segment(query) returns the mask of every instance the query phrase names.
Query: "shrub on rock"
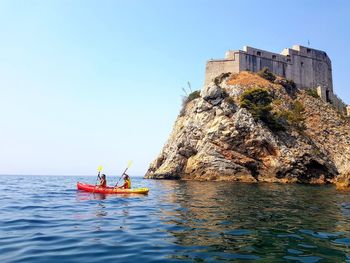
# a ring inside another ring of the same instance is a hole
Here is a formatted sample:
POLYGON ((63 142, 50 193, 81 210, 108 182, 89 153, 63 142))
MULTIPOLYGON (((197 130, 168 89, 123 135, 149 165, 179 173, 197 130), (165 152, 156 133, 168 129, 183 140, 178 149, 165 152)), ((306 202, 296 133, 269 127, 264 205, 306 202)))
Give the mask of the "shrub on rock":
POLYGON ((269 69, 268 67, 264 67, 263 69, 257 72, 257 76, 258 75, 263 78, 271 82, 275 81, 276 77, 269 69))
POLYGON ((240 106, 247 109, 252 115, 255 120, 260 120, 264 122, 271 130, 275 131, 284 130, 284 127, 280 121, 276 114, 272 113, 272 109, 271 102, 274 100, 267 90, 259 88, 251 88, 242 93, 240 100, 240 106))

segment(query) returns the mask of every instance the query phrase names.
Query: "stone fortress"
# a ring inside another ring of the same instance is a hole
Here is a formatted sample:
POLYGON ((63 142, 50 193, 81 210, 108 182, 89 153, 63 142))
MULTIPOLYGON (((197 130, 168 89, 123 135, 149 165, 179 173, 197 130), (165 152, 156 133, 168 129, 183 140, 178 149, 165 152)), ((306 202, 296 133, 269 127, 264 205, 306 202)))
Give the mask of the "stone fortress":
POLYGON ((295 45, 291 48, 286 48, 279 54, 246 46, 241 50, 231 50, 227 51, 224 59, 209 60, 206 66, 205 85, 209 84, 213 79, 222 73, 230 72, 234 73, 238 73, 242 71, 246 71, 257 72, 265 67, 270 68, 268 69, 276 75, 294 81, 298 89, 317 89, 317 92, 321 99, 331 104, 341 112, 350 116, 350 106, 348 106, 333 92, 332 73, 332 68, 331 61, 326 52, 298 45, 295 45))

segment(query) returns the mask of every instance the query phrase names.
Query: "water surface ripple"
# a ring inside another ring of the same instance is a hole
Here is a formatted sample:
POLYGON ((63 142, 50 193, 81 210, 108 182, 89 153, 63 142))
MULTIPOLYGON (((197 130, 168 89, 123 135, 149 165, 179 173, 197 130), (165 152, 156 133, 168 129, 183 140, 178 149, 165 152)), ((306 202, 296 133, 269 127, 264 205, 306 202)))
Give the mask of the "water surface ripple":
POLYGON ((119 196, 84 193, 76 190, 76 182, 81 181, 93 183, 96 178, 90 177, 56 176, 0 176, 0 262, 101 262, 109 260, 116 262, 177 262, 181 261, 218 262, 222 261, 245 262, 350 262, 350 193, 337 191, 331 186, 318 186, 263 184, 240 184, 236 183, 157 181, 134 178, 132 185, 150 187, 150 195, 119 196))

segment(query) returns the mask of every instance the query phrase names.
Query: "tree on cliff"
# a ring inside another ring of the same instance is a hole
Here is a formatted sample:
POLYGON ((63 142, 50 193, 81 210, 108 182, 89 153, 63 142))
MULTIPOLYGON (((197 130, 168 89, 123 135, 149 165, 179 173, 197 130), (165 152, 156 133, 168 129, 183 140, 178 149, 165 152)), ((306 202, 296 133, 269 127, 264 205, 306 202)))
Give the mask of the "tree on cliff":
POLYGON ((256 88, 252 88, 243 92, 240 99, 240 106, 247 109, 252 115, 255 120, 260 120, 264 122, 270 129, 275 131, 284 130, 283 126, 280 122, 278 117, 272 112, 272 108, 271 103, 273 101, 272 97, 266 89, 256 88))

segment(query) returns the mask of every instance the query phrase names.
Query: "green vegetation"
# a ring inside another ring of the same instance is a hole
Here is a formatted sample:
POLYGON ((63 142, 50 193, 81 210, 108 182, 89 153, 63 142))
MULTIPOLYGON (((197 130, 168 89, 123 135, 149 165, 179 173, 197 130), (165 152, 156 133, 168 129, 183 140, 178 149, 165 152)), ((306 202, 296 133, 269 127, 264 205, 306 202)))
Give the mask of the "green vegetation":
POLYGON ((247 109, 252 115, 255 120, 260 120, 264 122, 271 130, 276 131, 285 130, 285 129, 280 120, 276 114, 272 112, 272 108, 271 103, 274 100, 267 90, 259 88, 252 88, 247 90, 241 95, 240 102, 240 106, 247 109))
POLYGON ((267 90, 259 88, 252 88, 243 92, 241 96, 240 102, 240 106, 247 109, 253 116, 255 118, 259 119, 271 111, 272 108, 270 104, 271 104, 272 100, 271 96, 268 92, 267 90))
POLYGON ((293 89, 297 88, 296 87, 296 85, 294 81, 293 80, 285 79, 286 85, 285 83, 284 87, 289 87, 293 89))
POLYGON ((200 92, 201 91, 197 90, 192 92, 188 95, 187 96, 183 96, 182 103, 182 108, 180 112, 180 116, 184 116, 185 112, 185 109, 188 103, 191 101, 200 97, 200 92))
POLYGON ((197 90, 195 91, 194 91, 188 95, 186 99, 187 100, 186 104, 187 103, 195 99, 200 97, 200 92, 201 91, 197 90))
POLYGON ((273 82, 276 78, 276 76, 270 71, 268 67, 264 67, 263 69, 257 72, 257 76, 258 75, 263 78, 271 82, 273 82))
POLYGON ((305 90, 305 92, 306 94, 315 98, 320 98, 318 94, 316 89, 309 89, 305 90))
POLYGON ((295 101, 291 106, 291 110, 284 110, 279 112, 278 115, 281 118, 285 119, 289 125, 295 128, 300 131, 302 131, 306 129, 305 122, 304 124, 305 119, 304 115, 305 109, 301 102, 299 101, 295 101))
POLYGON ((234 98, 230 96, 226 96, 224 100, 226 103, 233 105, 235 104, 235 102, 234 98))
POLYGON ((305 109, 303 105, 300 101, 296 101, 291 104, 290 110, 283 110, 276 112, 277 113, 272 112, 272 108, 271 104, 273 101, 275 105, 281 105, 282 101, 278 100, 274 101, 272 97, 267 90, 259 88, 254 88, 246 90, 241 96, 240 101, 240 106, 247 109, 251 113, 255 120, 260 120, 264 122, 272 131, 281 131, 285 130, 287 126, 293 127, 300 131, 306 130, 305 122, 304 124, 305 119, 304 115, 305 109))
POLYGON ((214 82, 216 86, 217 84, 217 86, 221 84, 224 79, 229 77, 231 74, 232 73, 226 72, 228 73, 223 73, 218 76, 214 78, 214 82))

